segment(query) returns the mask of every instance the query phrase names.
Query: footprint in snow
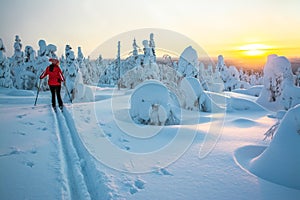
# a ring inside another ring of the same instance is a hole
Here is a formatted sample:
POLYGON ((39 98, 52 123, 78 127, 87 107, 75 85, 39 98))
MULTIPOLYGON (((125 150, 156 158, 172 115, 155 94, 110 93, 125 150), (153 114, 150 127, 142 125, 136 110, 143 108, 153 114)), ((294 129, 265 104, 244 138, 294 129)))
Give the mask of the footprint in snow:
POLYGON ((90 123, 90 117, 87 117, 83 120, 87 123, 90 123))
POLYGON ((0 154, 0 157, 4 157, 8 156, 17 155, 24 152, 21 151, 21 150, 14 147, 11 147, 12 151, 11 149, 11 152, 3 154, 0 154))
POLYGON ((23 114, 15 116, 20 119, 21 119, 27 115, 28 114, 23 114))
POLYGON ((172 176, 174 175, 167 170, 168 169, 162 168, 161 167, 160 171, 163 175, 167 175, 172 176))
POLYGON ((138 192, 137 188, 133 187, 131 187, 130 190, 131 195, 132 195, 138 192))
POLYGON ((120 137, 119 141, 122 142, 130 142, 126 139, 121 139, 120 137))
POLYGON ((12 133, 20 135, 25 136, 27 134, 25 132, 17 131, 12 133))
POLYGON ((36 129, 39 130, 46 131, 47 129, 47 127, 42 127, 44 128, 39 127, 39 128, 36 129))
POLYGON ((136 179, 138 180, 135 180, 134 184, 136 188, 140 189, 144 189, 145 187, 145 181, 140 179, 136 179))
POLYGON ((31 150, 30 151, 31 154, 36 154, 37 152, 37 150, 35 149, 33 149, 31 150))
POLYGON ((127 146, 123 147, 127 150, 130 150, 130 147, 127 146))
POLYGON ((154 172, 156 174, 160 175, 164 175, 173 176, 173 174, 169 172, 166 168, 157 168, 159 169, 155 169, 154 172))
POLYGON ((35 164, 33 164, 35 163, 31 161, 27 161, 26 160, 25 165, 32 168, 35 164))
POLYGON ((131 195, 135 194, 136 193, 140 190, 144 189, 145 187, 145 181, 140 179, 137 179, 137 181, 136 179, 132 185, 130 185, 130 187, 129 191, 131 195))
POLYGON ((112 137, 112 134, 110 133, 106 133, 106 136, 111 137, 112 137))

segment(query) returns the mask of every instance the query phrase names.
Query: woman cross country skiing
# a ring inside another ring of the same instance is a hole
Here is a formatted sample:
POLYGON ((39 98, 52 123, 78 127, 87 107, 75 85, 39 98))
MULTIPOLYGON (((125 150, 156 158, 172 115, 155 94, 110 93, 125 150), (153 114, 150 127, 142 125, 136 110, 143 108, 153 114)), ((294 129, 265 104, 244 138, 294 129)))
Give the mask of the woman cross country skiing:
POLYGON ((63 101, 62 101, 60 92, 61 90, 61 82, 64 82, 65 80, 65 79, 59 66, 59 61, 56 59, 50 58, 49 60, 51 63, 41 75, 40 78, 41 79, 45 78, 48 74, 49 75, 48 84, 49 85, 52 96, 52 106, 55 111, 56 109, 56 100, 55 95, 57 98, 57 99, 59 106, 60 109, 63 109, 63 101))

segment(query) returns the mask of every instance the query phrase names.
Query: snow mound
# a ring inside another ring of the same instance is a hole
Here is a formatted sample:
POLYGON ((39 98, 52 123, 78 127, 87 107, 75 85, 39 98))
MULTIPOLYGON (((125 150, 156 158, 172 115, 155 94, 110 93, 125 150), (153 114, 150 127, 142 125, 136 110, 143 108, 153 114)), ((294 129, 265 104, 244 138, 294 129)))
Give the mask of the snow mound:
POLYGON ((231 97, 230 102, 229 108, 236 110, 243 110, 260 111, 265 111, 265 109, 261 106, 255 102, 246 99, 231 97))
POLYGON ((7 93, 8 96, 35 96, 35 95, 34 91, 28 90, 18 90, 14 89, 7 93))
POLYGON ((257 97, 259 96, 261 91, 263 87, 262 85, 257 85, 252 87, 251 87, 247 89, 236 89, 232 91, 234 92, 244 94, 253 96, 257 97))
POLYGON ((251 160, 252 159, 260 155, 267 147, 265 146, 258 146, 252 145, 249 145, 241 147, 234 151, 234 160, 239 167, 250 173, 249 170, 249 168, 251 160))
POLYGON ((174 111, 172 111, 172 107, 173 101, 171 98, 169 90, 160 82, 155 80, 149 80, 137 86, 133 93, 132 93, 130 101, 131 105, 130 110, 130 114, 132 118, 135 122, 140 124, 155 125, 168 125, 179 124, 179 118, 174 115, 174 111))
POLYGON ((232 122, 235 126, 243 128, 256 126, 257 124, 258 123, 250 119, 246 118, 239 118, 232 121, 232 122))
POLYGON ((296 189, 300 189, 300 134, 300 105, 298 105, 287 112, 280 125, 275 135, 268 148, 261 154, 257 157, 251 160, 249 168, 250 171, 260 177, 275 183, 296 189))
POLYGON ((280 120, 283 119, 283 118, 287 112, 288 111, 282 110, 277 111, 275 114, 269 114, 268 117, 278 119, 280 120))

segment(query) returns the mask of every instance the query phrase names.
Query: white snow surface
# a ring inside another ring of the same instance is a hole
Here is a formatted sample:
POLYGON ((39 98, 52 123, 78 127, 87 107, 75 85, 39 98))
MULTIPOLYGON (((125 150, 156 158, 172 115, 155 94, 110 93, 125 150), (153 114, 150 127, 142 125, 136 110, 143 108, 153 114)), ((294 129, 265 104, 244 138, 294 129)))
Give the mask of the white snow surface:
POLYGON ((250 171, 266 179, 274 182, 280 184, 300 190, 300 144, 300 115, 299 117, 300 109, 300 104, 287 112, 280 125, 275 136, 270 145, 262 154, 255 158, 251 160, 250 165, 250 171))
MULTIPOLYGON (((270 178, 268 172, 264 173, 263 169, 271 172, 276 169, 272 160, 262 159, 263 165, 257 167, 254 173, 249 168, 252 159, 259 155, 265 150, 264 155, 268 151, 284 160, 282 171, 299 173, 299 149, 296 143, 299 139, 299 106, 286 114, 279 129, 273 140, 263 141, 264 133, 278 120, 267 116, 275 115, 257 105, 255 96, 230 92, 224 94, 209 94, 218 98, 222 95, 232 107, 225 113, 210 113, 180 109, 176 112, 181 114, 181 125, 157 126, 138 125, 132 122, 129 113, 132 90, 118 90, 114 88, 93 87, 95 101, 82 103, 65 103, 64 111, 55 113, 50 106, 50 91, 40 91, 37 106, 33 106, 36 93, 19 91, 18 96, 15 90, 0 88, 0 199, 144 199, 243 199, 260 200, 299 199, 300 193, 298 175, 294 177, 293 184, 286 184, 277 173, 270 178)), ((293 174, 286 173, 286 178, 292 178, 293 174)))

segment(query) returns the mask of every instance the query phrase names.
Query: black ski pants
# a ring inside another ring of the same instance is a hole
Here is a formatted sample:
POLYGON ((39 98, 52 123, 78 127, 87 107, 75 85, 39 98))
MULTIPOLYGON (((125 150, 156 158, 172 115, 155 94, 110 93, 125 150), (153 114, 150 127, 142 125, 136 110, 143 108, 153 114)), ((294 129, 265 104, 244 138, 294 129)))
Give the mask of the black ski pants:
POLYGON ((56 98, 54 97, 57 97, 57 100, 60 108, 61 106, 62 108, 63 104, 60 92, 61 90, 61 85, 56 85, 58 86, 50 86, 49 85, 52 96, 52 107, 56 107, 56 98))

